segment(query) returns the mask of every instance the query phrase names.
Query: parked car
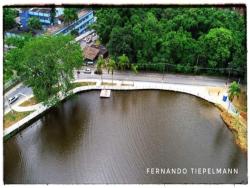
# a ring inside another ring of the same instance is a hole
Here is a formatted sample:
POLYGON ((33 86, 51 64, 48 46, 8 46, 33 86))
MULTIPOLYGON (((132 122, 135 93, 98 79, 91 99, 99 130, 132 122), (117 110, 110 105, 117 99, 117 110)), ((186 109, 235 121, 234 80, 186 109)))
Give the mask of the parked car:
POLYGON ((93 65, 95 63, 93 61, 89 61, 85 64, 89 65, 93 65))
POLYGON ((86 74, 91 74, 91 69, 90 68, 86 68, 86 70, 85 68, 83 72, 86 74))
POLYGON ((18 95, 14 95, 16 96, 11 97, 8 99, 10 104, 14 103, 17 99, 18 101, 19 96, 18 95))

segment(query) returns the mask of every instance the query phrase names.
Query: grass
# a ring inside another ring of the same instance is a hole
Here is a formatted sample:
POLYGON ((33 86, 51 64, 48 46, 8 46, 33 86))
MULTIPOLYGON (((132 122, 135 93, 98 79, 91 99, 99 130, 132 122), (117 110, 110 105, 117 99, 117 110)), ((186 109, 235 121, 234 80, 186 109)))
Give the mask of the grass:
POLYGON ((12 112, 8 112, 5 116, 4 114, 3 122, 4 128, 5 129, 9 127, 22 119, 27 116, 34 111, 25 112, 21 112, 11 111, 12 112))
POLYGON ((121 84, 121 86, 133 86, 133 84, 121 84))
POLYGON ((247 112, 247 93, 246 91, 242 91, 239 96, 240 97, 234 97, 233 104, 238 110, 245 112, 247 112))
POLYGON ((20 104, 19 106, 24 106, 22 107, 31 106, 37 104, 38 104, 38 102, 35 97, 33 97, 29 99, 20 104))
POLYGON ((84 86, 95 85, 96 85, 96 82, 76 82, 78 83, 73 83, 73 88, 84 86))
POLYGON ((109 86, 116 85, 116 83, 112 83, 114 84, 107 82, 102 82, 101 85, 105 85, 109 86))

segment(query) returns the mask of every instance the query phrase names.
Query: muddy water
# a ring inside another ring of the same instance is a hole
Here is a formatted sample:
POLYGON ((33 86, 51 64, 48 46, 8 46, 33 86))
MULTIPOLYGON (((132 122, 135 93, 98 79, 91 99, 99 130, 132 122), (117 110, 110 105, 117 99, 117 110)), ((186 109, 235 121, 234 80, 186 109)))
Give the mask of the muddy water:
POLYGON ((247 183, 247 158, 234 143, 232 135, 220 118, 218 110, 212 105, 198 98, 184 94, 162 91, 120 91, 112 92, 112 97, 108 99, 99 99, 99 90, 83 93, 52 110, 30 126, 9 140, 4 145, 4 183, 114 183, 247 183), (190 168, 233 168, 238 169, 238 174, 230 175, 192 174, 190 168), (188 170, 188 174, 147 174, 147 168, 179 168, 188 170))

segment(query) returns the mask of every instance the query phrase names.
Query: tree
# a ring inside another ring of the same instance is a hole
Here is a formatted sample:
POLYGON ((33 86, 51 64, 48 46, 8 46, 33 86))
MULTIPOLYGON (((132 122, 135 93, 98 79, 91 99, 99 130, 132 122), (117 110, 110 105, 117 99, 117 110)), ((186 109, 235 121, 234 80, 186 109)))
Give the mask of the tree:
POLYGON ((39 19, 35 17, 31 17, 28 22, 28 27, 32 30, 37 30, 42 28, 41 23, 39 19))
POLYGON ((208 63, 211 68, 220 67, 227 67, 227 64, 231 54, 231 48, 233 44, 233 38, 232 33, 230 30, 223 28, 215 28, 210 30, 208 34, 201 38, 200 39, 204 45, 204 47, 203 52, 205 50, 208 63))
POLYGON ((241 91, 240 86, 239 84, 234 81, 234 82, 231 83, 229 87, 228 94, 229 92, 229 100, 232 102, 235 96, 239 97, 237 96, 239 96, 241 91))
POLYGON ((11 8, 4 8, 3 11, 4 28, 4 30, 12 29, 16 24, 16 23, 15 19, 17 15, 15 14, 17 14, 15 10, 11 8))
POLYGON ((71 31, 70 34, 75 37, 77 37, 79 33, 77 33, 79 32, 75 29, 71 31))
POLYGON ((138 64, 140 68, 147 70, 154 70, 163 72, 167 67, 171 68, 169 72, 178 70, 184 73, 204 73, 221 74, 228 75, 227 70, 234 69, 233 75, 246 78, 246 22, 245 16, 230 8, 203 7, 185 8, 181 7, 169 8, 158 8, 98 8, 95 13, 97 20, 92 26, 97 32, 100 38, 101 43, 107 46, 110 54, 115 60, 122 54, 126 54, 130 62, 138 64))
POLYGON ((51 20, 50 21, 53 26, 55 24, 56 10, 55 6, 54 5, 51 9, 50 14, 50 18, 51 20))
POLYGON ((98 60, 97 61, 97 74, 100 74, 101 76, 101 82, 103 82, 102 76, 103 72, 102 74, 103 69, 105 66, 105 60, 103 59, 104 58, 99 56, 98 60))
POLYGON ((118 66, 120 70, 124 70, 125 68, 129 66, 129 59, 124 53, 123 55, 118 57, 118 66))
POLYGON ((108 75, 111 71, 112 77, 112 86, 113 84, 113 77, 114 71, 117 67, 116 62, 111 58, 109 58, 106 67, 107 65, 108 75))
MULTIPOLYGON (((132 64, 131 65, 131 69, 133 73, 138 74, 138 65, 132 64)), ((133 80, 133 84, 134 86, 134 82, 133 80)))
POLYGON ((24 47, 20 49, 16 49, 16 55, 11 59, 15 58, 16 68, 17 74, 20 75, 25 85, 31 87, 35 96, 38 101, 42 102, 46 105, 51 105, 59 102, 60 98, 60 95, 66 95, 72 87, 71 80, 74 78, 73 73, 73 69, 78 68, 82 65, 82 59, 83 59, 80 46, 77 43, 73 42, 73 38, 69 35, 64 36, 62 35, 58 35, 56 36, 42 36, 36 37, 29 41, 30 42, 25 43, 24 47))
POLYGON ((28 34, 24 34, 17 36, 13 36, 5 38, 4 42, 6 42, 4 43, 10 46, 14 46, 18 48, 22 48, 26 42, 28 42, 32 37, 32 36, 29 32, 28 34))
POLYGON ((63 11, 64 17, 64 22, 69 24, 70 23, 78 19, 78 17, 77 12, 75 8, 64 8, 64 13, 63 11))

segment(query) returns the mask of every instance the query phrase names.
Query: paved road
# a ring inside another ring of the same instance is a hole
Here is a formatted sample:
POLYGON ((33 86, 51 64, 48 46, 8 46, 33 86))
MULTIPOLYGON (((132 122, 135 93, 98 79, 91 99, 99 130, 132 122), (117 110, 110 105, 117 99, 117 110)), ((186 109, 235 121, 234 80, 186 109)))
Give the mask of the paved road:
MULTIPOLYGON (((158 82, 162 82, 176 84, 198 85, 217 86, 225 86, 226 81, 227 83, 227 78, 216 77, 200 76, 193 76, 176 74, 172 74, 150 73, 146 72, 148 73, 141 72, 136 75, 134 73, 130 72, 123 72, 115 71, 114 75, 114 79, 119 80, 128 80, 126 81, 132 80, 137 81, 158 82)), ((4 97, 4 107, 5 111, 9 107, 8 103, 6 99, 7 99, 15 95, 19 95, 19 99, 12 104, 16 103, 26 95, 28 95, 27 96, 32 94, 32 89, 26 86, 21 86, 16 88, 7 93, 4 97)), ((91 74, 87 74, 83 73, 83 70, 80 70, 80 74, 76 74, 76 78, 79 79, 94 79, 92 78, 100 79, 100 75, 97 75, 93 73, 94 68, 92 66, 92 72, 91 74)), ((104 71, 103 78, 104 79, 111 79, 113 75, 106 73, 108 72, 104 71)))
MULTIPOLYGON (((199 76, 175 74, 168 74, 141 72, 136 75, 134 73, 130 72, 124 72, 115 71, 114 75, 114 79, 119 80, 132 80, 137 81, 158 82, 162 82, 176 84, 198 85, 217 86, 225 86, 226 82, 227 82, 227 78, 217 77, 199 76)), ((89 79, 94 78, 101 79, 100 75, 97 75, 92 72, 91 74, 84 74, 81 70, 80 73, 77 77, 79 79, 89 78, 89 79)), ((103 75, 103 79, 111 79, 112 75, 111 74, 107 74, 106 70, 103 75)))

